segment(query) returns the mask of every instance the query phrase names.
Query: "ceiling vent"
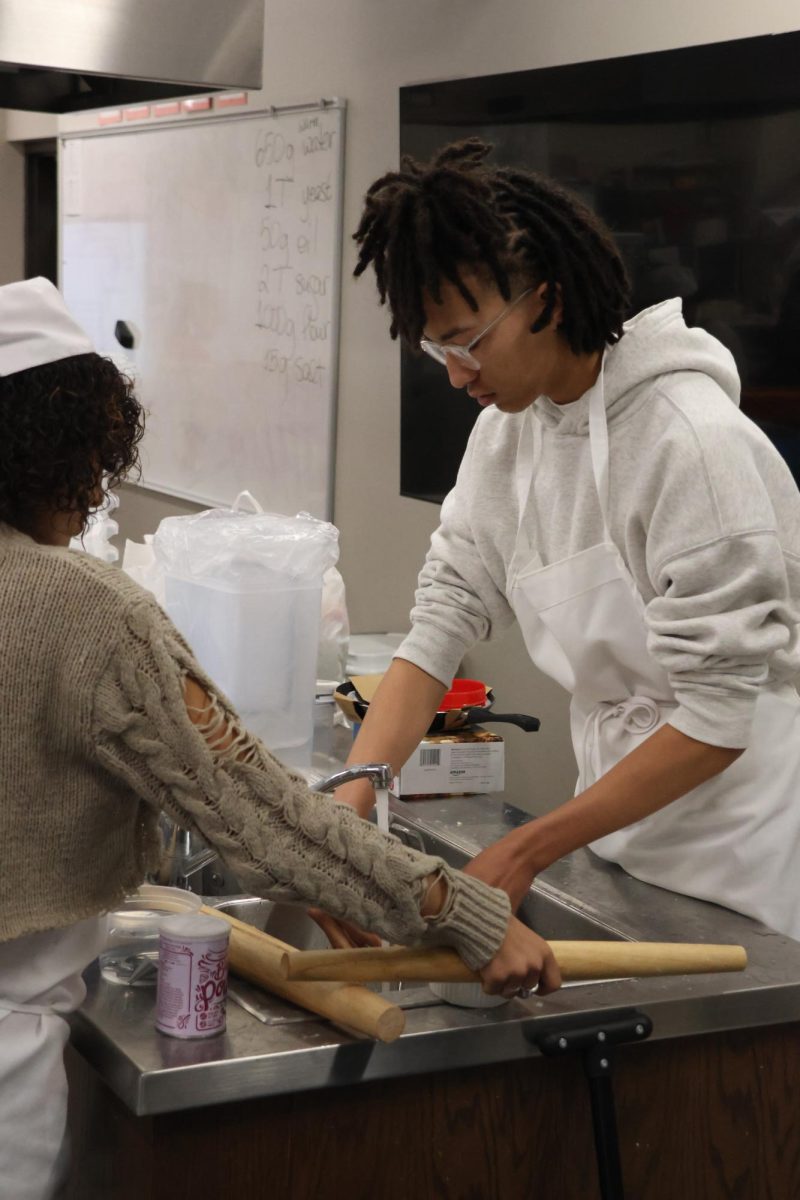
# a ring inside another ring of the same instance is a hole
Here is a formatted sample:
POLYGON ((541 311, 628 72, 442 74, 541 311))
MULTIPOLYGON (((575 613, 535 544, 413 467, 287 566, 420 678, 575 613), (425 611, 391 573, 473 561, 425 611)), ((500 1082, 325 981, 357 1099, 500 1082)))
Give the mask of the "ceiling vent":
POLYGON ((139 102, 222 89, 260 89, 262 82, 264 0, 2 0, 0 7, 0 107, 56 113, 139 102))

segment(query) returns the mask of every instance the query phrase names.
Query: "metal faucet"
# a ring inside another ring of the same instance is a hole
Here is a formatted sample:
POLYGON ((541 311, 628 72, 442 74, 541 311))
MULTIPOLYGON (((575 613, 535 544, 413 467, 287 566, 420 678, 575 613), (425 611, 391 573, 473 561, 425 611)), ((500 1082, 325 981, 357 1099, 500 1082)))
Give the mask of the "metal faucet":
POLYGON ((191 880, 207 866, 218 858, 216 851, 206 845, 198 835, 180 827, 163 812, 159 819, 159 831, 162 848, 162 860, 160 869, 152 876, 147 877, 154 882, 193 891, 191 880))
POLYGON ((193 890, 190 880, 207 866, 218 859, 218 853, 209 847, 201 844, 201 848, 195 851, 195 841, 192 834, 186 830, 178 830, 177 849, 171 885, 186 890, 193 890))
POLYGON ((382 763, 372 763, 347 767, 310 786, 310 790, 319 793, 330 793, 340 786, 353 780, 361 778, 368 778, 375 789, 389 789, 394 776, 394 771, 390 764, 382 763))

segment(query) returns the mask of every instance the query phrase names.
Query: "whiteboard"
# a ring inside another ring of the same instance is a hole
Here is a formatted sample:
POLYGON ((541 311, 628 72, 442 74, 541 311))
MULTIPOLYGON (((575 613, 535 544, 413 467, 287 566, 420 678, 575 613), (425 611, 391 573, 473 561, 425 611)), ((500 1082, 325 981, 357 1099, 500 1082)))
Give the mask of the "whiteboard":
POLYGON ((240 490, 249 489, 267 510, 294 514, 302 510, 330 520, 332 508, 341 244, 344 108, 339 102, 230 117, 192 118, 153 127, 63 136, 60 140, 60 283, 66 302, 97 348, 133 376, 149 418, 142 449, 143 485, 205 503, 229 505, 240 490), (114 334, 117 321, 125 321, 134 336, 134 349, 124 351, 114 334))

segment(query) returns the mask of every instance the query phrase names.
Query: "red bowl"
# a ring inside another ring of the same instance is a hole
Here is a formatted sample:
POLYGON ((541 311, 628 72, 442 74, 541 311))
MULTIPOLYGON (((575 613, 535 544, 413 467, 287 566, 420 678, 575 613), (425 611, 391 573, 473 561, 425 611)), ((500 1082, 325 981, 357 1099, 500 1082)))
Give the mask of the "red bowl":
POLYGON ((439 711, 449 710, 471 706, 485 706, 487 699, 487 689, 485 684, 476 680, 458 678, 453 680, 450 690, 446 693, 439 706, 439 711))

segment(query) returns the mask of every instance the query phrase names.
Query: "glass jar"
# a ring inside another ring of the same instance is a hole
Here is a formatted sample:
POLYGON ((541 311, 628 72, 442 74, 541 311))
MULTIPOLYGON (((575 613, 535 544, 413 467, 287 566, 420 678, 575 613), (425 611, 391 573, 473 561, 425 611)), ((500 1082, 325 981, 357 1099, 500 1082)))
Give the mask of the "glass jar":
POLYGON ((160 924, 166 915, 198 912, 202 904, 202 898, 194 893, 177 888, 145 884, 108 915, 108 930, 106 944, 98 958, 102 977, 110 982, 132 986, 152 986, 156 983, 160 924))

